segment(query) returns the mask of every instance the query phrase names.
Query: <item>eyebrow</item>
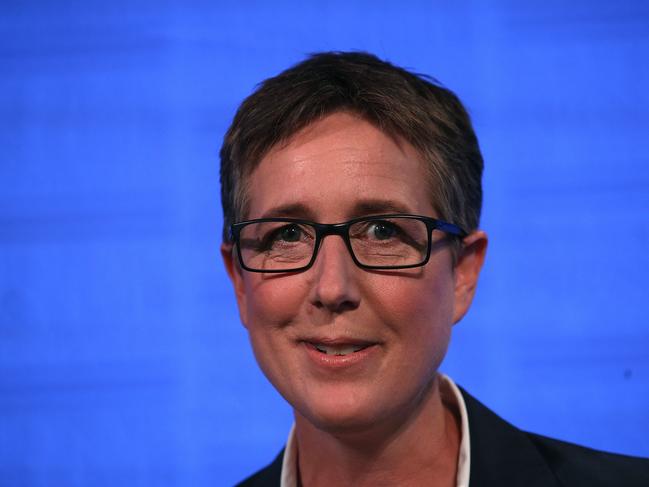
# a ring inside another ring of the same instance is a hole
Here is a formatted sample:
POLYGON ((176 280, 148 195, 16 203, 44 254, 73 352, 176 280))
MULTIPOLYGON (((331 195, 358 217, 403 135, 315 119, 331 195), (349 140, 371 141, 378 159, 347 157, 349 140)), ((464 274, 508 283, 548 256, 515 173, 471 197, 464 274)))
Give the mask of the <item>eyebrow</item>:
POLYGON ((353 217, 363 216, 371 214, 377 214, 400 213, 410 214, 414 212, 406 205, 393 200, 385 199, 368 199, 357 202, 354 208, 354 212, 353 217))
POLYGON ((310 220, 314 220, 315 216, 309 207, 301 203, 291 203, 289 204, 279 205, 269 209, 262 214, 260 218, 279 218, 284 217, 305 219, 310 220))
MULTIPOLYGON (((371 215, 398 213, 409 214, 414 212, 405 205, 394 200, 374 199, 359 200, 354 206, 351 215, 348 215, 349 218, 354 218, 371 215)), ((305 219, 312 221, 317 221, 316 215, 310 207, 302 203, 289 203, 291 204, 279 205, 271 208, 262 214, 260 218, 274 218, 281 217, 305 219)))

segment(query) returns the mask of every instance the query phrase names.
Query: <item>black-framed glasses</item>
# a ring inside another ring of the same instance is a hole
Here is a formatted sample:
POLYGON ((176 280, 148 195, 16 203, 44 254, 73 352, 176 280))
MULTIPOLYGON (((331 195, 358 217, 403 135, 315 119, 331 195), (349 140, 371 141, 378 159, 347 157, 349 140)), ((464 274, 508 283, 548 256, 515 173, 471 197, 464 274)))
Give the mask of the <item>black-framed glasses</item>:
POLYGON ((361 268, 382 270, 411 268, 425 265, 429 260, 433 243, 442 240, 448 235, 463 237, 467 234, 456 225, 425 216, 405 214, 388 214, 363 217, 336 224, 323 224, 295 218, 265 218, 239 222, 230 225, 231 237, 235 243, 241 267, 250 272, 280 273, 304 271, 314 264, 322 240, 330 234, 342 237, 355 264, 361 268))

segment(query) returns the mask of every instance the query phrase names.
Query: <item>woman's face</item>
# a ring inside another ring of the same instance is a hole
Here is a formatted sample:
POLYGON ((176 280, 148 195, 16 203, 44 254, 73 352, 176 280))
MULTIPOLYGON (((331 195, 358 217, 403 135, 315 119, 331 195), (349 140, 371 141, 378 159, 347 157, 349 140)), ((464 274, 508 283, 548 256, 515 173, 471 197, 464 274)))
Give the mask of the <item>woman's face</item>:
MULTIPOLYGON (((328 236, 323 240, 314 266, 303 272, 276 275, 243 272, 235 262, 230 249, 224 250, 224 257, 235 287, 242 322, 248 330, 257 361, 270 381, 299 414, 318 428, 330 431, 359 430, 407 416, 418 401, 430 391, 436 371, 446 352, 453 324, 467 311, 474 286, 467 291, 464 272, 454 272, 449 245, 443 246, 433 253, 428 264, 418 268, 395 271, 366 271, 355 266, 340 236, 328 236)), ((436 216, 429 195, 428 181, 418 153, 406 142, 393 139, 362 119, 348 113, 336 113, 312 124, 269 152, 250 176, 248 191, 250 206, 246 219, 270 217, 296 217, 323 223, 335 223, 370 214, 403 213, 436 216)))

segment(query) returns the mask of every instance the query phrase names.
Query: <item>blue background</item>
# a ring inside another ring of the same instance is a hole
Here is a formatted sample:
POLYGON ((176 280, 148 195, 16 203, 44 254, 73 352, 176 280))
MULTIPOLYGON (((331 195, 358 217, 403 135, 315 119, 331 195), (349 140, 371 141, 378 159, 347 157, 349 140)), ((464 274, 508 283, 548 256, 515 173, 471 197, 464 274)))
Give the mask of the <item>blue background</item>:
POLYGON ((486 160, 484 226, 493 239, 473 310, 458 327, 443 370, 500 414, 522 428, 603 449, 649 457, 649 251, 649 5, 643 1, 503 1, 378 3, 374 2, 246 2, 4 1, 0 8, 0 486, 185 486, 230 485, 272 459, 284 442, 291 420, 291 412, 256 368, 219 256, 221 220, 218 177, 218 148, 237 105, 261 81, 318 50, 364 49, 413 70, 433 75, 460 94, 472 114, 486 160))

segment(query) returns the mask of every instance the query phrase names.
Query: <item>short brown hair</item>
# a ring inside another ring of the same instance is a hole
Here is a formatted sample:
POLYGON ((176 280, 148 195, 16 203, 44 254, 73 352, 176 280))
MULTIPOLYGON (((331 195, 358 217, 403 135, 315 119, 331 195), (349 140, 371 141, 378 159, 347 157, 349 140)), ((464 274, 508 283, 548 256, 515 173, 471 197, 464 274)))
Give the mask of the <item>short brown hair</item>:
POLYGON ((230 242, 229 224, 244 219, 248 208, 247 179, 270 149, 279 143, 287 141, 302 128, 335 112, 346 111, 360 116, 390 136, 403 138, 419 152, 428 172, 432 203, 440 218, 453 223, 469 233, 478 227, 482 201, 481 183, 483 160, 469 116, 457 96, 432 78, 410 72, 364 52, 326 52, 315 54, 276 76, 266 80, 241 104, 225 137, 221 150, 221 194, 224 217, 223 241, 230 242))

